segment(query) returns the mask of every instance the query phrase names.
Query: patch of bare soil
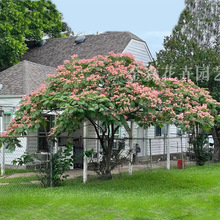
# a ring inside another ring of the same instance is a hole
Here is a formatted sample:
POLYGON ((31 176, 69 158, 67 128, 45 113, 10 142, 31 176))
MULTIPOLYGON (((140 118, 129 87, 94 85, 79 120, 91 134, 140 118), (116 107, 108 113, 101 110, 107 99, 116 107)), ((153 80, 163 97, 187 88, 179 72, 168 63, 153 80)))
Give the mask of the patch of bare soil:
POLYGON ((1 179, 8 179, 12 178, 25 177, 35 176, 37 174, 33 172, 28 172, 30 173, 16 173, 4 176, 0 178, 1 179))
POLYGON ((10 183, 0 183, 0 186, 7 185, 10 183))

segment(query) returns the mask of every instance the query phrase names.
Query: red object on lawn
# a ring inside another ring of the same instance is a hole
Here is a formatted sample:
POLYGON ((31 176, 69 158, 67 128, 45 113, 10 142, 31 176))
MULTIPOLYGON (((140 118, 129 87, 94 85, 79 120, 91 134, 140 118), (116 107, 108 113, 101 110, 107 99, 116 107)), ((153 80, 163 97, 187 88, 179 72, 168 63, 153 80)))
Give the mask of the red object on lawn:
POLYGON ((177 161, 177 168, 182 169, 183 169, 183 168, 185 164, 185 160, 179 159, 177 161))

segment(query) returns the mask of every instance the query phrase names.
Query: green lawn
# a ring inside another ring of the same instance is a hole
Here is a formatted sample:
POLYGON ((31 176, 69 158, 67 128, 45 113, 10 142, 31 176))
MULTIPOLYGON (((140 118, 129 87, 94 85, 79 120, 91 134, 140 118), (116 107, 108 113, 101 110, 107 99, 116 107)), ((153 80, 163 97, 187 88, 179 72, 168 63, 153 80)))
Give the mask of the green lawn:
POLYGON ((215 164, 202 167, 189 167, 184 170, 179 170, 175 169, 168 172, 163 169, 153 170, 152 172, 136 171, 132 177, 125 174, 121 176, 114 176, 114 180, 108 181, 100 181, 93 177, 89 178, 89 183, 85 185, 82 184, 82 179, 70 180, 65 183, 65 185, 59 188, 42 188, 36 184, 28 184, 30 177, 21 179, 24 183, 18 186, 16 185, 0 186, 0 219, 32 220, 51 219, 63 220, 68 219, 86 220, 99 219, 113 219, 117 220, 130 219, 134 220, 155 219, 220 219, 220 164, 215 164))

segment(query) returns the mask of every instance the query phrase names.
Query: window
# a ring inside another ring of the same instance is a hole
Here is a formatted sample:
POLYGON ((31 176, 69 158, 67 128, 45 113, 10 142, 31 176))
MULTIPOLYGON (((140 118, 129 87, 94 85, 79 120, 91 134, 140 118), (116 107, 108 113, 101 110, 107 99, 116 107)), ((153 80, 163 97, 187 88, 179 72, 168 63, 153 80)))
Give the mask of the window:
POLYGON ((157 137, 158 136, 162 136, 162 128, 161 127, 157 125, 156 127, 155 125, 155 136, 157 137))
POLYGON ((155 126, 155 135, 156 137, 160 137, 166 135, 167 135, 167 125, 166 124, 161 127, 159 125, 155 126))
POLYGON ((6 112, 4 113, 3 124, 3 130, 6 131, 9 124, 11 122, 12 116, 11 112, 6 112))
POLYGON ((119 127, 115 133, 115 137, 117 138, 121 138, 121 127, 119 127))
POLYGON ((46 124, 45 128, 42 124, 38 131, 38 136, 39 134, 38 141, 38 151, 43 152, 49 152, 49 146, 47 140, 47 136, 49 133, 52 127, 53 127, 54 119, 55 116, 49 115, 45 116, 46 118, 46 124))

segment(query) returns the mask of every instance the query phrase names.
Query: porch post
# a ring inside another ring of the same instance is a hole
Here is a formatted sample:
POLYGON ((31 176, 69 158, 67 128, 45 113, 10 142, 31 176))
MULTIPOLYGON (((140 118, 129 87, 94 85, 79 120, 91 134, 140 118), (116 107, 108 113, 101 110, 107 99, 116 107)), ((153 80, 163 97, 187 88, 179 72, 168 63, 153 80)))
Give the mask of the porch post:
MULTIPOLYGON (((57 153, 58 151, 58 139, 59 138, 55 137, 54 151, 54 153, 57 153)), ((55 120, 56 122, 57 115, 55 115, 55 120)), ((56 124, 55 125, 56 127, 56 124)))
MULTIPOLYGON (((97 137, 96 141, 97 147, 97 163, 101 162, 100 161, 100 139, 99 141, 98 136, 96 133, 96 139, 97 137)), ((96 123, 99 124, 99 122, 96 123)))
POLYGON ((84 149, 83 164, 83 183, 86 183, 87 181, 87 176, 88 170, 87 172, 88 166, 87 155, 86 157, 85 153, 87 149, 86 146, 87 130, 87 123, 85 120, 83 123, 83 145, 84 149))

